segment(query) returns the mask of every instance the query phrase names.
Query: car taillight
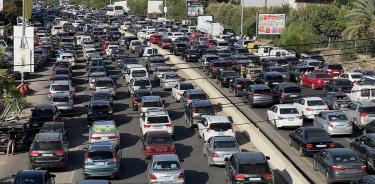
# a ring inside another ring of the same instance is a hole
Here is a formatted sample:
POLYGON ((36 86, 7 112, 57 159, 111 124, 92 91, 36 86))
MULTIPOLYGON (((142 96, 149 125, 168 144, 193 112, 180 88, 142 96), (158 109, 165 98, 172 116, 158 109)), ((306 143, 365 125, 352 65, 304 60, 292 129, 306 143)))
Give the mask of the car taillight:
POLYGON ((59 156, 64 155, 64 150, 56 150, 55 153, 55 155, 59 156))
POLYGON ((215 152, 212 152, 211 156, 214 157, 219 157, 219 154, 215 152))
POLYGON ((263 176, 264 179, 269 180, 273 178, 273 174, 271 173, 265 173, 263 176))
POLYGON ((108 139, 118 139, 120 137, 116 136, 108 136, 108 139))
POLYGON ((101 139, 101 137, 93 136, 92 136, 89 138, 96 140, 101 139))
POLYGON ((335 148, 335 143, 331 143, 327 146, 329 146, 329 148, 335 148))
POLYGON ((149 176, 150 180, 156 180, 157 178, 154 174, 150 173, 149 176))
POLYGON ((364 113, 360 113, 360 117, 368 117, 369 115, 370 114, 364 113))
POLYGON ((150 125, 146 125, 145 123, 144 128, 150 128, 152 126, 150 125))
POLYGON ((330 166, 330 170, 345 170, 345 167, 343 166, 330 166))
POLYGON ((40 153, 41 152, 35 151, 31 151, 30 154, 32 156, 38 156, 40 153))
POLYGON ((178 177, 178 179, 184 179, 185 175, 184 176, 184 172, 181 172, 178 177))
POLYGON ((241 174, 232 174, 233 179, 240 181, 245 180, 246 176, 241 174))
POLYGON ((164 124, 164 126, 168 127, 172 127, 172 124, 164 124))
POLYGON ((255 94, 252 95, 254 96, 262 96, 264 95, 260 94, 255 93, 255 94))
POLYGON ((306 108, 307 111, 315 111, 315 109, 311 108, 306 108))
POLYGON ((333 70, 329 69, 327 69, 327 72, 333 72, 333 70))
POLYGON ((359 167, 358 165, 357 170, 366 170, 368 168, 364 165, 360 166, 359 167))
POLYGON ((313 148, 313 144, 306 144, 306 148, 308 149, 312 149, 313 148))

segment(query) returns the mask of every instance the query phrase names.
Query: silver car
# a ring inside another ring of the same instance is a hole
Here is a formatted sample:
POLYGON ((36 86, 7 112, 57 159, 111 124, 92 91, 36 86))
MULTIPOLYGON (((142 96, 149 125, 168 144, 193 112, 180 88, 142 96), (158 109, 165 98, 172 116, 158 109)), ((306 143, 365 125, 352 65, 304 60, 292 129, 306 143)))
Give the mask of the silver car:
POLYGON ((160 85, 163 90, 170 89, 171 89, 175 86, 181 82, 181 77, 175 72, 165 72, 162 76, 160 80, 160 85))
POLYGON ((73 98, 69 92, 56 92, 58 93, 54 93, 50 99, 51 103, 56 106, 59 111, 65 111, 69 112, 73 110, 74 107, 73 98))
POLYGON ((101 77, 105 77, 107 76, 106 72, 94 72, 90 74, 89 77, 89 83, 90 89, 95 89, 95 81, 96 79, 101 77))
POLYGON ((167 66, 159 66, 155 68, 154 75, 154 80, 160 80, 164 73, 167 72, 174 72, 174 71, 171 67, 167 66))
POLYGON ((348 104, 346 113, 349 119, 353 121, 356 125, 357 126, 362 129, 363 127, 364 129, 365 125, 375 120, 375 103, 370 101, 358 101, 356 102, 352 102, 348 104))
POLYGON ((351 135, 353 131, 353 125, 352 121, 348 118, 344 112, 340 110, 329 110, 327 111, 323 111, 314 116, 314 126, 319 127, 325 129, 328 134, 331 135, 347 135, 347 134, 351 135))
POLYGON ((175 154, 164 154, 160 155, 154 155, 151 160, 148 166, 148 174, 149 184, 160 183, 180 184, 184 184, 185 182, 185 175, 179 159, 177 155, 175 154))
POLYGON ((114 82, 111 77, 98 77, 97 79, 96 77, 95 84, 95 88, 96 90, 101 89, 109 89, 111 94, 114 99, 115 99, 117 94, 116 93, 116 86, 114 82))
POLYGON ((74 100, 75 93, 75 89, 72 84, 70 80, 60 80, 58 81, 54 81, 50 86, 48 94, 49 99, 51 98, 53 94, 57 93, 64 92, 70 93, 74 100))
POLYGON ((231 155, 235 153, 239 153, 241 151, 239 146, 236 140, 233 136, 215 136, 208 139, 209 140, 205 143, 204 144, 203 149, 203 153, 207 158, 208 164, 209 166, 216 165, 225 165, 225 159, 230 157, 231 155))

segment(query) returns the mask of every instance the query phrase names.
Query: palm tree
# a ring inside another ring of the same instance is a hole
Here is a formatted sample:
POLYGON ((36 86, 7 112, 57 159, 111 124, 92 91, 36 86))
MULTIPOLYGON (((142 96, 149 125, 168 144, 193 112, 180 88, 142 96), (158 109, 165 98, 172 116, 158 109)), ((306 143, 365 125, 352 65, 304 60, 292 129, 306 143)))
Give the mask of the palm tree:
POLYGON ((375 36, 375 0, 357 0, 357 1, 353 3, 353 9, 350 10, 345 16, 349 21, 349 23, 346 29, 344 30, 343 35, 350 39, 360 38, 362 36, 371 34, 369 35, 375 36))

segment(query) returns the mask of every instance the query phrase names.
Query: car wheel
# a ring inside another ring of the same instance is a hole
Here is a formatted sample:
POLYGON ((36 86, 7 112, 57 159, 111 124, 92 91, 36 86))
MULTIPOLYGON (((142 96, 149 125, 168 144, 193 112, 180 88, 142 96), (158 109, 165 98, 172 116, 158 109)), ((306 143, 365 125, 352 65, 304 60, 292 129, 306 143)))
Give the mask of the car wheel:
POLYGON ((316 171, 318 171, 317 164, 316 166, 316 161, 317 160, 313 159, 313 169, 316 171))
POLYGON ((299 153, 301 157, 302 155, 302 157, 306 155, 304 153, 302 147, 303 146, 299 146, 299 153))

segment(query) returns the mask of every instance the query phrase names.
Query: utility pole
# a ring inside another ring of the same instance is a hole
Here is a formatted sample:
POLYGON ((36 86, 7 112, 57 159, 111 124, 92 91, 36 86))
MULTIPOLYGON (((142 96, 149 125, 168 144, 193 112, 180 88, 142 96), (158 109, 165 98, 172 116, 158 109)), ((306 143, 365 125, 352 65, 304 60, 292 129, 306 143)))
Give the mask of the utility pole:
MULTIPOLYGON (((23 0, 22 11, 22 33, 21 46, 21 50, 22 50, 26 48, 25 43, 26 38, 25 31, 26 27, 25 22, 25 9, 26 3, 25 5, 25 0, 23 0)), ((22 62, 21 79, 21 84, 24 84, 24 64, 26 63, 22 62)), ((32 67, 34 67, 33 65, 32 67)))
POLYGON ((164 17, 166 20, 167 16, 167 7, 166 0, 164 0, 164 17))
POLYGON ((244 6, 244 0, 241 0, 241 28, 240 26, 241 37, 245 36, 243 34, 243 20, 244 6))

